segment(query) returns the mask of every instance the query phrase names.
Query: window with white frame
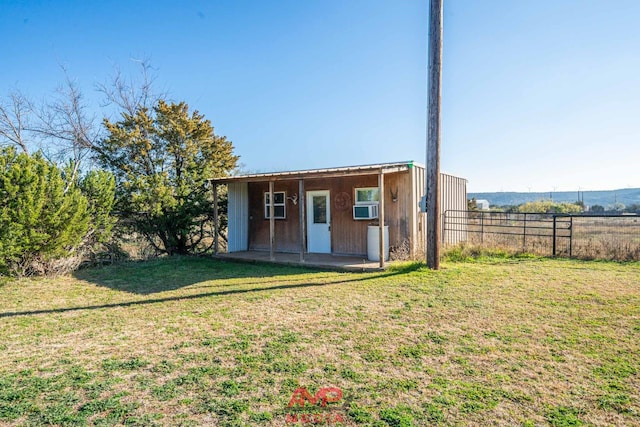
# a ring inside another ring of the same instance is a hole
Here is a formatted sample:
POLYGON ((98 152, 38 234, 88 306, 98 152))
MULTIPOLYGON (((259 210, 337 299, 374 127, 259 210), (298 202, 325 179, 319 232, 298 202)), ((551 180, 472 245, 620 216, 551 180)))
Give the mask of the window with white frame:
MULTIPOLYGON (((274 202, 274 219, 286 219, 286 192, 273 192, 274 202)), ((264 204, 265 208, 264 211, 264 215, 265 219, 270 219, 270 205, 269 192, 264 192, 264 204)))
POLYGON ((355 188, 355 205, 372 204, 379 204, 379 187, 369 187, 367 188, 355 188))

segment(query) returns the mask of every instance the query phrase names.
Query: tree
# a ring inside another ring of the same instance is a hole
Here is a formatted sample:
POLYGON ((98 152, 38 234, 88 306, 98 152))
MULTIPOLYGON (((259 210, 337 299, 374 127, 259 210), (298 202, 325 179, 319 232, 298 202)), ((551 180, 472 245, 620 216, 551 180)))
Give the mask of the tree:
MULTIPOLYGON (((75 178, 89 153, 97 148, 96 143, 101 137, 100 133, 102 129, 85 100, 84 94, 77 82, 71 78, 66 68, 61 66, 65 78, 63 83, 50 95, 41 102, 35 103, 19 90, 10 91, 5 97, 0 97, 0 147, 13 146, 23 152, 28 153, 32 150, 39 149, 45 157, 63 165, 67 160, 72 159, 71 177, 75 178)), ((115 74, 105 83, 97 84, 96 88, 104 97, 103 107, 114 107, 118 110, 134 114, 137 109, 143 107, 148 108, 160 99, 164 99, 168 94, 155 91, 154 86, 155 77, 150 73, 153 69, 147 59, 137 61, 140 66, 140 77, 127 78, 116 67, 115 74)))
POLYGON ((638 203, 632 203, 626 207, 625 211, 631 213, 640 213, 640 204, 638 203))
POLYGON ((60 165, 71 159, 70 179, 66 182, 74 182, 80 170, 81 165, 98 138, 99 127, 95 123, 95 117, 88 113, 83 94, 76 82, 72 80, 64 67, 65 81, 48 100, 36 105, 18 90, 11 92, 4 99, 0 99, 0 146, 15 146, 25 153, 29 153, 29 147, 37 147, 50 160, 56 160, 60 165))
POLYGON ((81 178, 72 178, 73 164, 61 169, 46 159, 39 151, 30 156, 27 152, 18 153, 16 147, 8 147, 0 150, 0 274, 22 275, 65 273, 77 267, 87 252, 110 240, 113 224, 111 213, 115 191, 115 181, 110 173, 103 171, 92 171, 81 178))
POLYGON ((112 213, 115 200, 115 178, 110 172, 102 170, 91 170, 83 177, 76 184, 88 201, 88 209, 91 219, 88 232, 84 239, 85 248, 93 249, 100 244, 106 244, 111 238, 116 220, 112 213))
POLYGON ((67 70, 63 68, 65 75, 65 83, 58 87, 54 95, 49 101, 38 108, 34 108, 34 114, 37 119, 33 125, 32 130, 41 139, 44 150, 61 164, 67 159, 71 159, 71 167, 68 171, 70 174, 68 182, 76 182, 83 160, 88 156, 99 138, 100 129, 96 124, 96 117, 89 113, 83 94, 77 83, 69 77, 67 70))
POLYGON ((89 230, 90 215, 87 198, 75 187, 68 188, 61 170, 49 162, 39 153, 31 156, 26 153, 17 153, 14 146, 0 150, 0 273, 6 274, 25 275, 40 273, 48 273, 47 263, 53 260, 67 257, 73 254, 89 230))
POLYGON ((610 206, 610 210, 617 212, 621 212, 625 210, 625 206, 624 204, 620 202, 617 202, 610 206))
POLYGON ((583 211, 583 209, 581 205, 575 203, 561 202, 554 202, 550 200, 539 200, 532 202, 527 202, 518 206, 518 212, 548 213, 579 213, 583 211))
POLYGON ((104 100, 103 107, 114 107, 119 111, 134 115, 139 109, 144 108, 151 109, 160 99, 165 100, 168 96, 167 92, 156 90, 155 86, 156 76, 152 74, 153 69, 149 57, 138 60, 131 59, 139 65, 139 74, 136 76, 127 76, 116 66, 114 73, 106 83, 97 83, 97 90, 104 95, 104 100))
POLYGON ((205 239, 210 235, 213 209, 210 190, 207 185, 209 179, 227 174, 236 167, 238 157, 233 155, 231 142, 224 137, 216 135, 210 121, 196 111, 190 113, 187 103, 169 103, 160 99, 152 109, 138 107, 134 114, 123 112, 121 120, 115 123, 105 118, 104 122, 108 135, 98 143, 95 152, 102 165, 113 172, 116 178, 117 194, 117 210, 129 220, 134 230, 142 234, 156 249, 169 255, 195 253, 208 249, 213 241, 205 239))
POLYGON ((23 152, 28 153, 28 139, 25 135, 28 131, 31 108, 31 103, 23 94, 17 91, 14 91, 9 93, 6 99, 0 99, 0 146, 15 146, 20 148, 23 152))

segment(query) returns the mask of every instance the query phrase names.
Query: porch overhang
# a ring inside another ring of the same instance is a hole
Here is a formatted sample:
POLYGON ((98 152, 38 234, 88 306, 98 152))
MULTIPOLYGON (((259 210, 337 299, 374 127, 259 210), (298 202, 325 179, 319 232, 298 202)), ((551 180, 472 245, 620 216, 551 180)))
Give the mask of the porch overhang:
POLYGON ((262 182, 305 179, 332 178, 346 176, 350 176, 380 174, 394 173, 410 170, 414 165, 421 166, 421 164, 411 161, 400 162, 376 164, 356 166, 319 169, 252 174, 215 178, 209 180, 215 184, 225 184, 231 182, 262 182))
MULTIPOLYGON (((305 263, 306 239, 305 224, 304 219, 306 214, 305 209, 305 180, 311 180, 370 175, 378 176, 378 186, 380 194, 384 194, 384 175, 389 174, 409 171, 415 166, 424 168, 421 164, 411 161, 399 162, 319 169, 252 174, 215 178, 210 180, 213 188, 214 198, 217 202, 217 186, 234 183, 269 183, 269 200, 274 201, 274 183, 285 181, 298 181, 300 198, 299 209, 300 224, 299 255, 299 262, 305 263)), ((384 213, 385 209, 384 202, 384 197, 381 197, 379 211, 379 268, 385 268, 385 242, 384 227, 385 222, 384 213)), ((274 206, 272 201, 269 207, 270 211, 269 220, 269 259, 275 262, 275 223, 274 206)), ((215 218, 215 230, 217 243, 218 225, 217 212, 215 218)), ((217 245, 214 252, 218 254, 217 245)))

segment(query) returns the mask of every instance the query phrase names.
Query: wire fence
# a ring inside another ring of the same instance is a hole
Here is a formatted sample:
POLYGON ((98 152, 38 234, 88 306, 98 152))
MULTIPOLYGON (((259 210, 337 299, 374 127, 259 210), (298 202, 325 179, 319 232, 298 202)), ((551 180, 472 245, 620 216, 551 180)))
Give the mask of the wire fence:
POLYGON ((640 260, 640 215, 579 215, 544 213, 518 213, 475 211, 449 210, 444 213, 443 224, 443 242, 464 241, 486 247, 497 247, 541 255, 588 259, 640 260))

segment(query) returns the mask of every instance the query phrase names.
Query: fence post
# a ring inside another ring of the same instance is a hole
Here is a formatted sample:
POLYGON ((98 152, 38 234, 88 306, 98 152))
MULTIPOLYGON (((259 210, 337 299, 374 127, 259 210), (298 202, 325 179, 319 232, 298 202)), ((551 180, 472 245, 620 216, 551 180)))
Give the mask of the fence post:
POLYGON ((553 239, 553 245, 552 243, 553 251, 553 257, 557 256, 556 255, 556 215, 553 215, 553 233, 552 231, 553 239))
POLYGON ((481 244, 485 243, 484 242, 484 212, 480 212, 481 226, 481 244))
POLYGON ((444 211, 443 215, 442 224, 442 230, 441 243, 444 245, 446 239, 445 236, 447 233, 447 228, 448 230, 447 224, 448 226, 447 219, 447 212, 449 211, 444 211))
POLYGON ((572 246, 573 228, 573 215, 571 215, 570 218, 570 222, 569 229, 570 227, 569 246, 569 258, 573 257, 572 256, 572 246))
POLYGON ((526 229, 527 221, 527 215, 528 214, 524 213, 523 224, 523 253, 526 252, 526 233, 527 227, 526 229))

